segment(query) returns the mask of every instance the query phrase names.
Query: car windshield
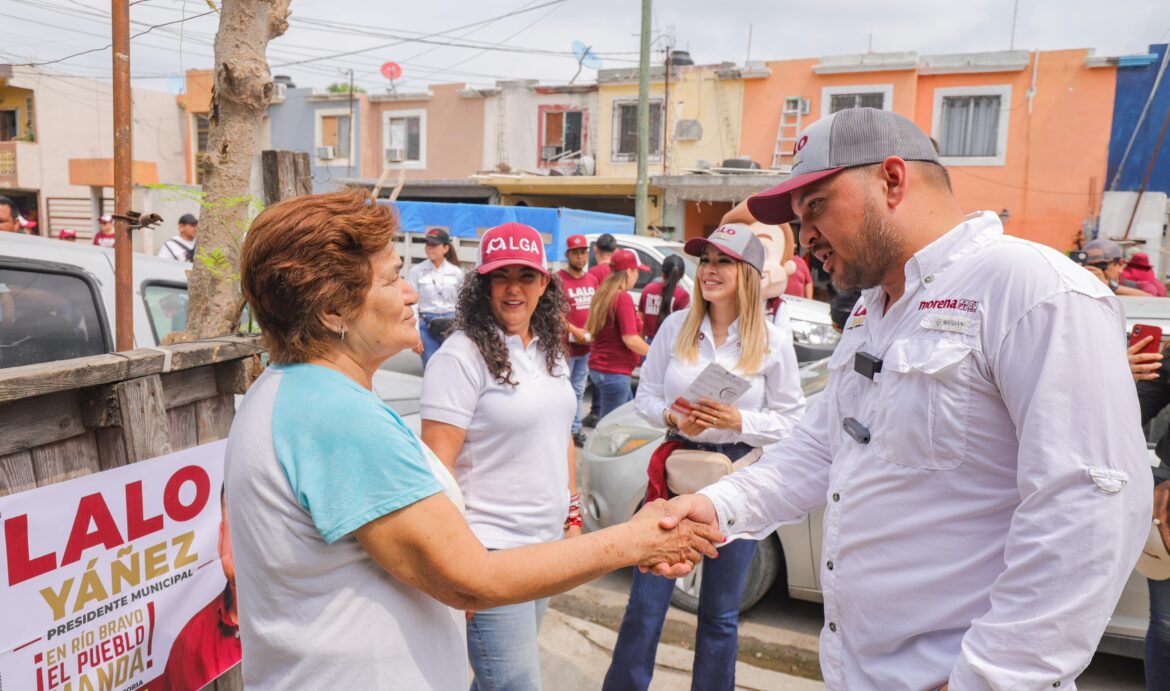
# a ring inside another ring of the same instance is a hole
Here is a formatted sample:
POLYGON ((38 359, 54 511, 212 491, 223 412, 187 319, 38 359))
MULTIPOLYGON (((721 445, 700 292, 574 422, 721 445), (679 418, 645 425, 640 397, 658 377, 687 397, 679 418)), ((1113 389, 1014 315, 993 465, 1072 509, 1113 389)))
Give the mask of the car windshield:
POLYGON ((693 282, 695 278, 698 264, 697 258, 687 254, 683 250, 683 244, 679 243, 670 243, 659 246, 665 256, 669 256, 673 254, 682 257, 684 260, 685 273, 693 282))

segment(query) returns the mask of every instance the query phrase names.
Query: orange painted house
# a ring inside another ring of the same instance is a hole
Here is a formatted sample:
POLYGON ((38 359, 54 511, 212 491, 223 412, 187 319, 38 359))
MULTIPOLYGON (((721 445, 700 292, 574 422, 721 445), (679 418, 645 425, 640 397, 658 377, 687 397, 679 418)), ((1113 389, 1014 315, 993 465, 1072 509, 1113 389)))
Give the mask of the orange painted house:
POLYGON ((883 53, 767 62, 771 76, 745 81, 741 152, 764 165, 784 169, 791 161, 792 139, 797 129, 841 108, 860 106, 880 107, 909 117, 937 141, 958 197, 967 210, 990 209, 1000 213, 1008 233, 1067 250, 1080 238, 1083 225, 1096 217, 1106 169, 1116 78, 1116 65, 1084 49, 1053 51, 1019 51, 927 56, 910 53, 883 53))

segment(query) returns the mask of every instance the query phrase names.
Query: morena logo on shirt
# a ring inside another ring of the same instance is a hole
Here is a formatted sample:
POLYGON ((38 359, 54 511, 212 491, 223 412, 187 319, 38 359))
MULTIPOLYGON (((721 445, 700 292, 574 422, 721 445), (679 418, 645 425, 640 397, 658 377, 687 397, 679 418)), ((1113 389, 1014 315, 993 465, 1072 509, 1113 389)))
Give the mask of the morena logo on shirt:
POLYGON ((540 256, 542 248, 539 243, 533 241, 527 238, 503 237, 495 237, 490 240, 485 251, 485 257, 495 252, 502 251, 520 251, 540 256))
POLYGON ((954 309, 966 312, 976 312, 979 304, 977 300, 963 299, 938 299, 932 300, 920 301, 918 311, 934 309, 954 309))

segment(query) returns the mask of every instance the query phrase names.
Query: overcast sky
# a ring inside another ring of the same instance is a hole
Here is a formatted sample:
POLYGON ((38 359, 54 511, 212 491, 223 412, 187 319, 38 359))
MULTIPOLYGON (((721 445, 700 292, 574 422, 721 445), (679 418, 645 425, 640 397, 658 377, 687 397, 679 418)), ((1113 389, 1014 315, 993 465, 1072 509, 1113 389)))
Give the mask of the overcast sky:
MULTIPOLYGON (((592 46, 605 67, 633 67, 637 60, 640 2, 631 0, 292 0, 290 30, 270 45, 269 60, 275 74, 290 74, 299 86, 321 87, 347 78, 351 68, 359 86, 379 92, 389 85, 378 69, 386 60, 401 63, 404 73, 397 86, 416 90, 428 83, 463 82, 486 87, 498 79, 530 78, 560 84, 571 79, 579 66, 571 51, 575 40, 592 46)), ((929 54, 1005 50, 1012 44, 1013 7, 1018 3, 1014 45, 1018 49, 1094 48, 1099 56, 1146 52, 1148 44, 1170 42, 1170 0, 880 0, 804 0, 656 0, 653 16, 654 60, 661 60, 661 50, 672 38, 676 48, 689 50, 696 63, 742 62, 749 56, 758 61, 851 53, 907 51, 929 54)), ((91 53, 44 65, 45 69, 109 79, 110 67, 108 0, 0 0, 0 62, 43 63, 95 48, 91 53)), ((138 87, 175 91, 182 70, 212 67, 212 41, 219 19, 204 0, 136 0, 131 8, 133 34, 163 23, 132 42, 132 72, 138 87)), ((592 81, 596 72, 585 68, 577 81, 592 81)))

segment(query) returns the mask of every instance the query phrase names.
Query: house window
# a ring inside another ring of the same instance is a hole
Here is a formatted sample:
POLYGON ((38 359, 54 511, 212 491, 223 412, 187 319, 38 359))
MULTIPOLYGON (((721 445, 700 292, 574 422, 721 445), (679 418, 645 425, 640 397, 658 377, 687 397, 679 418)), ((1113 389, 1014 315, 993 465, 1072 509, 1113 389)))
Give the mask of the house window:
MULTIPOLYGON (((614 102, 614 116, 612 161, 630 161, 635 160, 637 153, 637 101, 614 102)), ((649 156, 653 159, 661 159, 662 151, 663 106, 662 100, 651 100, 649 104, 649 156)))
POLYGON ((584 117, 583 111, 544 111, 543 116, 543 135, 541 157, 542 162, 555 162, 576 160, 582 156, 584 117))
POLYGON ((419 169, 426 168, 426 110, 394 110, 383 112, 383 160, 385 165, 419 169))
POLYGON ((26 104, 26 130, 29 141, 35 141, 35 120, 34 99, 30 96, 25 98, 26 104))
POLYGON ((194 124, 195 156, 194 157, 194 174, 195 184, 200 185, 203 183, 203 172, 202 159, 203 155, 208 149, 209 127, 209 116, 206 114, 196 114, 193 116, 194 124))
POLYGON ((887 110, 892 110, 893 84, 877 84, 875 85, 859 85, 822 88, 822 102, 821 113, 822 117, 847 109, 866 107, 887 110))
POLYGON ((1010 86, 992 86, 988 87, 960 87, 935 90, 932 133, 939 146, 940 157, 945 165, 1003 165, 1005 158, 1010 98, 1010 86))
POLYGON ((18 110, 0 110, 0 141, 9 141, 14 140, 18 136, 17 119, 18 110))
POLYGON ((350 151, 351 137, 350 116, 346 114, 326 114, 320 116, 320 135, 317 147, 329 147, 333 149, 333 155, 329 157, 318 155, 318 158, 325 159, 329 158, 346 160, 350 151))

